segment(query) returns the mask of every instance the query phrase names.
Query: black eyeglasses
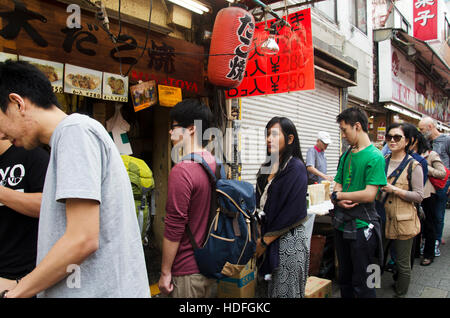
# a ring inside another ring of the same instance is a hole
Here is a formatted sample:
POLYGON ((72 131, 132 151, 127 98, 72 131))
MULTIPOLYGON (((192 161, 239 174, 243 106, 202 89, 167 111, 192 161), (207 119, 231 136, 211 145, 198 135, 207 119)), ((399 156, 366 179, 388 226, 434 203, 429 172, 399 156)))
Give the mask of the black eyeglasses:
POLYGON ((388 134, 388 135, 385 136, 385 140, 389 142, 390 141, 393 139, 395 142, 399 142, 404 136, 400 135, 395 135, 393 136, 388 134))
POLYGON ((178 127, 184 127, 182 125, 176 124, 171 124, 171 130, 173 130, 178 127))

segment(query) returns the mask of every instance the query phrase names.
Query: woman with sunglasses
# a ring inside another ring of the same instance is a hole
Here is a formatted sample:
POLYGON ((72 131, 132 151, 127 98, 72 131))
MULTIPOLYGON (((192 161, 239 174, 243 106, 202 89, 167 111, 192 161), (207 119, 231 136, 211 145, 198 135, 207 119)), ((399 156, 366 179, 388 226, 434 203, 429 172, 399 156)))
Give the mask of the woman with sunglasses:
POLYGON ((267 294, 262 297, 277 298, 300 298, 304 297, 309 265, 309 248, 304 223, 307 219, 306 195, 307 191, 307 171, 302 155, 298 136, 295 125, 286 117, 273 117, 266 126, 267 159, 258 172, 256 197, 261 217, 261 238, 257 241, 256 254, 259 259, 258 277, 264 278, 268 285, 263 280, 259 280, 261 289, 267 294))
POLYGON ((414 238, 420 231, 420 221, 417 214, 416 204, 420 204, 423 199, 423 172, 419 163, 408 154, 411 146, 412 135, 410 130, 406 128, 404 124, 396 123, 389 127, 385 138, 389 148, 392 152, 387 158, 386 169, 386 173, 388 184, 382 188, 382 200, 386 198, 385 205, 386 216, 385 233, 386 239, 391 241, 396 253, 396 262, 398 270, 398 279, 394 285, 395 297, 404 297, 407 293, 410 281, 411 271, 411 251, 414 238))

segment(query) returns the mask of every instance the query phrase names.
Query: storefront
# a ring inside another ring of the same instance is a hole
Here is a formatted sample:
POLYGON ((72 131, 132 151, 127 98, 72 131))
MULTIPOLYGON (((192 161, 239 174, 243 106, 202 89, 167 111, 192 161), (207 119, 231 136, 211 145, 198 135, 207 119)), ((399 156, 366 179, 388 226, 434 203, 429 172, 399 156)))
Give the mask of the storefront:
POLYGON ((403 121, 417 124, 422 117, 430 115, 437 123, 438 129, 443 132, 450 132, 449 88, 450 70, 446 64, 427 43, 419 40, 400 30, 393 30, 386 39, 378 43, 378 63, 379 101, 384 109, 389 110, 388 122, 403 121))
POLYGON ((147 30, 128 23, 121 23, 120 36, 118 23, 111 23, 110 32, 117 37, 117 43, 113 43, 109 34, 104 30, 93 12, 81 10, 80 25, 74 27, 68 18, 71 14, 66 12, 68 5, 56 1, 26 1, 26 5, 21 5, 9 0, 0 0, 0 12, 8 13, 3 16, 0 37, 0 50, 3 60, 10 58, 29 61, 36 64, 49 78, 63 110, 67 113, 80 112, 95 118, 107 128, 107 122, 112 118, 119 107, 122 117, 130 126, 126 133, 131 147, 124 151, 133 156, 144 160, 152 170, 156 186, 153 197, 155 218, 153 226, 156 244, 160 244, 162 240, 168 174, 172 165, 170 153, 171 147, 168 131, 170 126, 169 117, 170 106, 174 103, 164 103, 157 92, 161 85, 177 90, 181 98, 205 96, 204 77, 204 48, 185 41, 173 38, 153 30, 147 30), (147 87, 145 94, 149 99, 146 107, 136 107, 147 103, 137 94, 130 94, 130 89, 142 81, 147 87), (189 54, 176 55, 179 52, 189 52, 189 54))

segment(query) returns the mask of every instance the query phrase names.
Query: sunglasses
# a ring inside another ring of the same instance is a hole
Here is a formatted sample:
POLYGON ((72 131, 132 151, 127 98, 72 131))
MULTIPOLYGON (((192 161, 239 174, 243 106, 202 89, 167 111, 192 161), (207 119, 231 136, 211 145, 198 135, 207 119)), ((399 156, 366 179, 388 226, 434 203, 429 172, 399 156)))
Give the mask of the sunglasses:
POLYGON ((395 135, 393 136, 388 134, 388 135, 385 136, 385 140, 389 142, 390 141, 393 139, 395 142, 399 142, 404 136, 400 135, 395 135))

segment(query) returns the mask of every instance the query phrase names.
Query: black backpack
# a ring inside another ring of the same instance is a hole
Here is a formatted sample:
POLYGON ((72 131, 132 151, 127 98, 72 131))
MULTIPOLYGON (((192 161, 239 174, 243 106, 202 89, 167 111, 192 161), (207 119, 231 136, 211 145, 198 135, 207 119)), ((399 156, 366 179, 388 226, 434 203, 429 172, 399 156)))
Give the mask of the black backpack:
POLYGON ((205 242, 202 246, 198 245, 188 225, 187 226, 187 233, 194 249, 194 255, 200 272, 207 277, 220 279, 240 272, 255 254, 257 237, 256 200, 253 186, 248 182, 226 179, 221 165, 217 164, 215 175, 201 155, 191 154, 181 159, 197 162, 203 167, 211 182, 212 198, 205 242))

